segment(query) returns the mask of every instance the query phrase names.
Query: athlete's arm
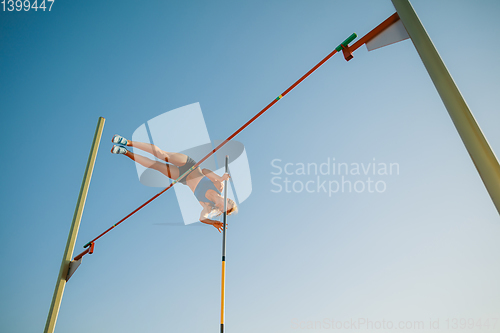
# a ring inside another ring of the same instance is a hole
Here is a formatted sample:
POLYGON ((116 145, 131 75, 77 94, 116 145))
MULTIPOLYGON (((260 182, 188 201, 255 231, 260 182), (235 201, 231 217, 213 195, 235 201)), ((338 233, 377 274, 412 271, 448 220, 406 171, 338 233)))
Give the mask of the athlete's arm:
POLYGON ((212 225, 220 232, 222 231, 223 223, 215 220, 207 219, 200 219, 201 222, 207 224, 212 225))
POLYGON ((222 177, 220 177, 216 174, 211 171, 212 170, 207 169, 203 169, 202 171, 205 176, 211 180, 216 188, 221 192, 222 192, 224 186, 223 183, 226 180, 230 178, 229 174, 225 173, 222 177))
POLYGON ((209 213, 207 208, 204 208, 201 213, 200 216, 200 222, 211 225, 213 225, 220 233, 222 230, 223 223, 216 220, 209 219, 208 217, 209 213))
POLYGON ((210 170, 205 168, 203 170, 202 168, 202 173, 213 182, 222 182, 221 177, 220 177, 216 174, 210 170))

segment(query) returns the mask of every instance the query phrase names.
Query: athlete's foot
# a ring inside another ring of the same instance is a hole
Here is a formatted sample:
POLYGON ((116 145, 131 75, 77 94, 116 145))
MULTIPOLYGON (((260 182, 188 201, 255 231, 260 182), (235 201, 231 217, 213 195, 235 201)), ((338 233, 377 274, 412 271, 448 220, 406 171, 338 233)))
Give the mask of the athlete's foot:
POLYGON ((112 139, 112 142, 119 145, 127 146, 129 141, 123 137, 119 135, 114 135, 112 139))
POLYGON ((129 151, 127 149, 121 146, 115 145, 114 145, 111 150, 111 153, 116 154, 125 154, 129 151))

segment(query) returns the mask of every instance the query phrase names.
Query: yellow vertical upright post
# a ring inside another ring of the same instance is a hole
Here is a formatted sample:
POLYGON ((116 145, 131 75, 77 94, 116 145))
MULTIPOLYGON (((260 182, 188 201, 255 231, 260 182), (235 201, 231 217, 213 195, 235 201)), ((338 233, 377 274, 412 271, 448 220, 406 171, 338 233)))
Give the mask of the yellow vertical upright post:
POLYGON ((97 126, 93 140, 82 183, 79 194, 74 214, 63 257, 52 300, 45 327, 44 333, 53 333, 55 328, 56 323, 61 303, 66 283, 67 274, 73 253, 87 195, 99 146, 105 120, 103 117, 99 117, 97 126))
POLYGON ((409 1, 407 0, 392 0, 397 12, 405 27, 444 104, 484 184, 498 212, 500 213, 500 165, 496 157, 454 81, 409 1))
MULTIPOLYGON (((223 235, 222 246, 222 261, 221 296, 221 318, 220 333, 224 333, 225 309, 225 273, 226 241, 226 232, 227 210, 227 186, 228 182, 226 179, 224 182, 224 201, 223 224, 223 232, 222 230, 223 235)), ((229 158, 227 155, 225 158, 225 173, 228 173, 228 166, 229 158)))

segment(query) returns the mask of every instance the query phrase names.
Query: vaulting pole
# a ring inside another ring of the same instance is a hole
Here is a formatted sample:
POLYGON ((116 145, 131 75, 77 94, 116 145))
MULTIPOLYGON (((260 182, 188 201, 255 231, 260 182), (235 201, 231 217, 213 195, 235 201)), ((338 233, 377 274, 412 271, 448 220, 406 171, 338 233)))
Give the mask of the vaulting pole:
POLYGON ((69 267, 73 253, 80 224, 91 179, 96 158, 105 121, 104 117, 99 117, 98 122, 86 167, 77 202, 68 238, 54 292, 44 331, 44 333, 53 333, 55 328, 56 323, 67 279, 69 267))
POLYGON ((500 213, 500 165, 494 153, 488 143, 464 99, 422 24, 419 19, 413 8, 408 0, 392 0, 397 12, 405 27, 419 55, 431 78, 474 164, 498 212, 500 213))
MULTIPOLYGON (((226 232, 227 210, 227 189, 228 183, 227 178, 224 182, 224 205, 223 220, 222 243, 222 276, 221 281, 222 279, 221 286, 221 321, 220 332, 222 333, 224 332, 225 310, 225 268, 226 246, 226 232)), ((229 175, 228 166, 229 158, 227 155, 225 158, 225 173, 229 175)))

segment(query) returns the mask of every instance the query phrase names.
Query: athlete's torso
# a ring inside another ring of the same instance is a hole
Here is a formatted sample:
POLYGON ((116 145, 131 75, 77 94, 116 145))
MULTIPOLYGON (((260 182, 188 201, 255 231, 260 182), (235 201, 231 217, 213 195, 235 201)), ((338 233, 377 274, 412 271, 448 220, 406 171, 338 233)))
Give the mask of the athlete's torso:
POLYGON ((212 181, 206 177, 202 177, 199 181, 194 191, 194 194, 198 201, 210 203, 214 203, 206 197, 207 191, 212 190, 216 192, 218 194, 220 194, 219 190, 215 187, 212 181))

